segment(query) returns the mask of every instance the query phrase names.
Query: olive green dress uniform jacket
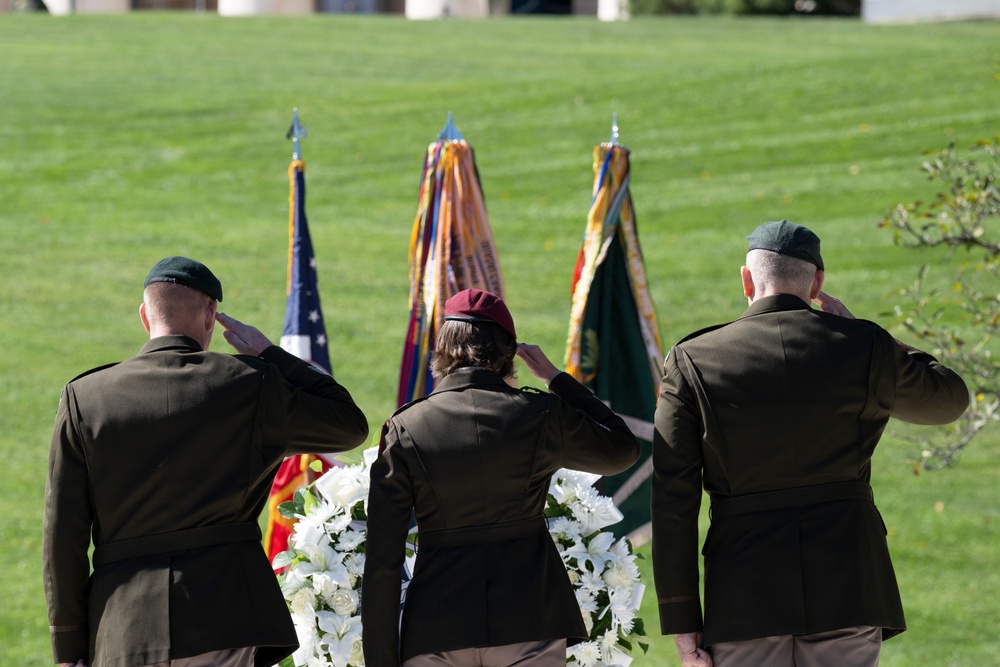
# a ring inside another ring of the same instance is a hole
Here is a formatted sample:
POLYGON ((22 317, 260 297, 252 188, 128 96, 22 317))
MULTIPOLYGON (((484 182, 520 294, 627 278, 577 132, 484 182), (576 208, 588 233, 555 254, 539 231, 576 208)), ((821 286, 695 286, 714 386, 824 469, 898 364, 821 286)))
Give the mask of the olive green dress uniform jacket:
POLYGON ((490 369, 462 369, 443 378, 431 395, 401 408, 384 425, 380 456, 372 466, 362 600, 363 642, 367 667, 394 667, 414 655, 469 648, 568 638, 570 645, 588 636, 564 565, 542 519, 551 476, 562 467, 610 475, 626 469, 638 458, 638 443, 621 418, 569 375, 561 373, 549 383, 551 393, 512 388, 490 369), (418 527, 418 548, 413 578, 408 586, 400 630, 401 569, 412 511, 418 527))
POLYGON ((256 665, 271 666, 297 647, 296 635, 275 576, 261 546, 257 522, 279 463, 287 454, 340 452, 361 444, 367 436, 367 419, 336 380, 272 345, 259 358, 202 351, 194 339, 167 335, 147 342, 136 357, 80 376, 66 386, 59 404, 51 446, 45 502, 43 549, 44 582, 55 662, 73 662, 82 657, 91 667, 133 667, 229 648, 259 646, 256 665), (234 525, 243 529, 244 540, 124 558, 91 567, 87 551, 92 538, 97 554, 140 538, 171 542, 181 535, 212 533, 222 535, 234 525))
POLYGON ((869 489, 871 457, 890 416, 917 424, 943 424, 959 418, 970 401, 963 379, 929 355, 899 343, 877 324, 818 312, 795 296, 780 295, 756 300, 738 321, 696 334, 676 345, 667 357, 655 415, 653 513, 653 557, 662 633, 704 632, 705 645, 778 635, 814 633, 861 625, 881 627, 886 638, 905 630, 902 607, 886 541, 886 531, 869 489), (705 565, 705 617, 702 625, 697 554, 698 521, 703 486, 710 495, 712 521, 703 549, 705 565))

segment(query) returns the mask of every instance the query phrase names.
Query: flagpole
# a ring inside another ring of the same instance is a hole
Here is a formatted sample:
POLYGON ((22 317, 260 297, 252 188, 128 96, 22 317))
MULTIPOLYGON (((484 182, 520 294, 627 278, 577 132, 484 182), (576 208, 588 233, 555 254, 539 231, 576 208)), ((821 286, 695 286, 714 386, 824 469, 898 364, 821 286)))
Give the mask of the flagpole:
POLYGON ((292 160, 302 160, 301 145, 301 139, 307 135, 306 129, 300 123, 298 115, 297 108, 293 108, 293 119, 290 127, 286 134, 286 139, 293 139, 293 151, 292 160))
POLYGON ((608 142, 612 145, 618 145, 619 141, 619 128, 617 118, 617 112, 614 112, 613 115, 612 127, 611 131, 610 142, 608 142))
MULTIPOLYGON (((291 124, 285 138, 293 140, 293 152, 289 169, 289 230, 286 314, 280 342, 281 348, 327 372, 332 372, 319 294, 314 255, 305 210, 305 164, 302 160, 301 139, 307 135, 295 107, 291 124)), ((294 529, 294 521, 281 516, 278 506, 292 498, 296 490, 314 481, 316 474, 325 472, 334 464, 313 454, 295 454, 283 460, 272 483, 268 503, 268 516, 264 540, 266 553, 271 560, 288 548, 288 540, 294 529)))
POLYGON ((438 136, 438 141, 460 141, 464 138, 461 133, 457 128, 453 122, 452 112, 449 111, 446 124, 438 136))

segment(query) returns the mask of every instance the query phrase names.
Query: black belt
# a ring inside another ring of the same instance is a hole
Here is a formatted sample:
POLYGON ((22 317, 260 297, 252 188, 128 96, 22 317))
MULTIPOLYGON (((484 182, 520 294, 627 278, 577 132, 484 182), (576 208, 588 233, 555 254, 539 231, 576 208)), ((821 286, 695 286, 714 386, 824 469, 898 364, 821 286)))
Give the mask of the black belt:
POLYGON ((93 555, 93 564, 95 568, 109 563, 126 559, 161 554, 234 542, 247 541, 261 541, 259 526, 255 523, 232 523, 214 525, 146 536, 107 543, 95 548, 93 555))
POLYGON ((423 549, 434 549, 482 544, 502 541, 524 537, 538 533, 547 532, 548 526, 544 516, 539 515, 527 519, 511 522, 418 533, 418 548, 423 549))
POLYGON ((713 519, 737 516, 757 512, 789 508, 835 501, 857 499, 873 502, 873 494, 869 484, 861 482, 842 482, 829 484, 804 487, 736 496, 724 497, 713 496, 711 500, 711 515, 713 519))

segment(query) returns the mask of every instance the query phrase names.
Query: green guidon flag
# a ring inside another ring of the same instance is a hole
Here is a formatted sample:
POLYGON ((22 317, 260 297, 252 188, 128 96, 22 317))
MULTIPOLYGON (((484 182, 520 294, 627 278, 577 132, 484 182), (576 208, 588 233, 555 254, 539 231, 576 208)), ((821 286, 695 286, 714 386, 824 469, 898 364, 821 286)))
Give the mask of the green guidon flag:
POLYGON ((653 305, 649 293, 629 189, 629 150, 614 142, 599 145, 594 152, 595 177, 592 204, 574 275, 571 315, 565 363, 566 371, 588 387, 626 421, 639 440, 641 449, 639 460, 627 471, 603 479, 602 493, 613 498, 625 518, 611 528, 618 536, 627 535, 640 544, 648 539, 650 516, 651 457, 654 412, 662 365, 661 343, 653 305))

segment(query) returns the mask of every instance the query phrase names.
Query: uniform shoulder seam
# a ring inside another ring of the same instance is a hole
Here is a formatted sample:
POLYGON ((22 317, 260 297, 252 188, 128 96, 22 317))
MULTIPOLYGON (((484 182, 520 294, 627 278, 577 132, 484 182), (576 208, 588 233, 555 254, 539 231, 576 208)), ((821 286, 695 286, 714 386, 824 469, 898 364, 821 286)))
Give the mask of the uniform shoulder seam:
POLYGON ((677 344, 678 345, 703 335, 727 326, 733 323, 735 321, 731 321, 710 326, 696 331, 682 338, 677 344))
POLYGON ((121 362, 113 362, 96 367, 95 367, 81 373, 70 380, 70 382, 74 382, 82 378, 106 369, 110 368, 119 364, 121 362))

